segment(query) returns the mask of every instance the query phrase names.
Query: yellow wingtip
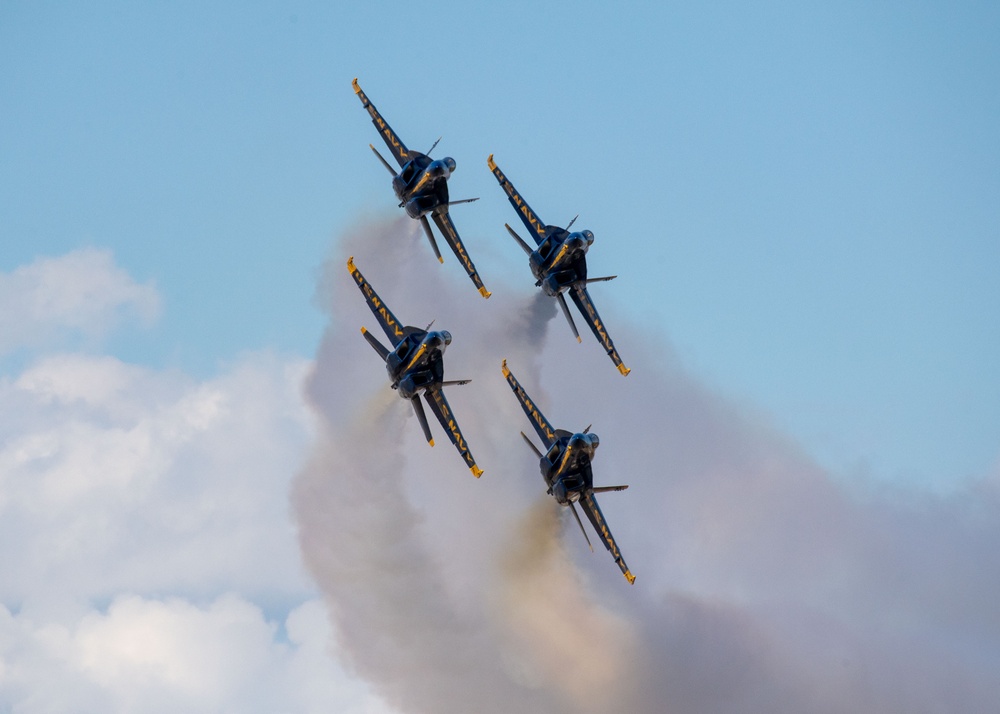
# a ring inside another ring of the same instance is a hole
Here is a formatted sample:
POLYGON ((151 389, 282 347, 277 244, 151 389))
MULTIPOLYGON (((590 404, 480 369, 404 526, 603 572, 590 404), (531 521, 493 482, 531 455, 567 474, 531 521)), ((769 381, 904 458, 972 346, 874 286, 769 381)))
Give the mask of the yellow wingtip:
POLYGON ((496 170, 497 166, 493 158, 493 154, 491 153, 488 158, 488 165, 491 170, 496 170))
POLYGON ((624 575, 629 582, 630 584, 634 584, 635 578, 635 577, 630 571, 626 570, 624 574, 624 575))
POLYGON ((484 473, 482 469, 475 465, 473 465, 470 469, 473 475, 478 479, 484 473))
POLYGON ((432 448, 435 444, 433 438, 428 441, 428 443, 432 448))
POLYGON ((349 271, 353 273, 356 269, 354 264, 353 263, 353 256, 349 257, 349 258, 347 262, 347 266, 349 270, 349 271))
POLYGON ((479 288, 479 291, 483 298, 487 299, 490 297, 492 293, 485 288, 485 286, 479 288))
POLYGON ((623 363, 618 365, 618 369, 620 373, 624 376, 628 376, 631 370, 627 368, 623 363))
POLYGON ((577 336, 577 339, 578 343, 582 343, 582 338, 579 336, 577 336))
POLYGON ((505 378, 510 376, 510 371, 507 366, 507 362, 505 358, 502 361, 502 373, 505 378))
POLYGON ((361 334, 366 334, 367 332, 366 328, 363 325, 360 329, 360 331, 363 333, 361 334))
POLYGON ((440 264, 443 264, 444 262, 443 256, 438 258, 440 264))
POLYGON ((357 77, 355 77, 352 81, 352 86, 354 89, 355 93, 360 93, 361 91, 360 87, 358 83, 357 77))

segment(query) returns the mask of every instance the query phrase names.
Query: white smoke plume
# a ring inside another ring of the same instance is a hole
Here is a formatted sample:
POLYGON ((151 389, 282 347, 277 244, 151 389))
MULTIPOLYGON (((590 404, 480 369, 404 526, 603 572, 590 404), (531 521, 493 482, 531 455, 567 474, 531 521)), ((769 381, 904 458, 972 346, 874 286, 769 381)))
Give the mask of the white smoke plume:
POLYGON ((623 380, 589 333, 578 346, 552 302, 531 287, 526 266, 516 285, 504 285, 490 275, 483 248, 471 250, 494 297, 484 302, 449 254, 438 267, 415 223, 402 219, 359 226, 340 241, 322 279, 321 296, 332 318, 305 390, 320 419, 319 438, 310 461, 294 482, 292 496, 304 558, 325 596, 339 646, 353 669, 401 712, 856 712, 987 711, 1000 699, 1000 492, 997 475, 948 496, 844 488, 758 417, 713 394, 680 368, 662 336, 635 330, 597 290, 594 297, 632 374, 623 380), (484 476, 477 482, 432 419, 437 447, 427 447, 408 405, 389 389, 379 361, 357 330, 375 323, 344 265, 350 255, 401 321, 422 327, 432 320, 455 336, 445 359, 446 379, 473 377, 471 386, 448 388, 448 398, 484 476), (637 581, 630 587, 599 542, 591 555, 575 525, 546 494, 536 461, 517 435, 529 425, 499 371, 503 357, 555 426, 576 431, 591 423, 603 442, 594 466, 597 484, 630 483, 628 492, 601 495, 602 508, 637 581))

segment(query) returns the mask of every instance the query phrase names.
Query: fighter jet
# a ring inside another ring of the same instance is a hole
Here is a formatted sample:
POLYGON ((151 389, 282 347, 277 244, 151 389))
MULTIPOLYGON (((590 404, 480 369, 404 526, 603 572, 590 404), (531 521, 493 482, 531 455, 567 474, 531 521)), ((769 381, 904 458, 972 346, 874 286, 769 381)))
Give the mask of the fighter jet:
MULTIPOLYGON (((393 177, 392 186, 400 205, 411 218, 419 220, 440 263, 444 262, 427 218, 429 214, 463 266, 483 297, 488 299, 491 294, 485 287, 457 232, 448 212, 449 206, 478 200, 478 198, 450 201, 447 181, 456 168, 456 162, 450 157, 433 161, 428 154, 407 149, 362 90, 355 77, 352 83, 355 92, 370 115, 373 123, 401 168, 399 174, 370 143, 369 146, 393 177)), ((436 140, 430 151, 437 146, 436 140)))
POLYGON ((554 429, 520 385, 503 360, 502 372, 543 444, 544 450, 539 450, 522 431, 521 435, 540 460, 540 469, 550 494, 562 505, 570 508, 592 551, 592 546, 573 503, 580 503, 592 525, 628 581, 634 584, 635 577, 629 570, 612 535, 594 494, 627 489, 627 485, 594 488, 591 464, 600 441, 596 434, 591 433, 589 425, 583 432, 575 433, 560 429, 554 429))
POLYGON ((582 341, 566 302, 564 293, 568 293, 589 325, 594 334, 622 375, 628 376, 630 370, 622 362, 587 290, 588 283, 613 280, 616 276, 587 278, 586 254, 595 238, 590 230, 568 232, 576 217, 564 228, 543 223, 525 201, 495 163, 492 154, 488 157, 488 165, 507 195, 509 200, 536 243, 534 250, 506 223, 506 229, 529 257, 529 265, 538 286, 548 295, 556 298, 578 342, 582 341))
POLYGON ((347 267, 393 347, 388 349, 364 327, 360 329, 366 340, 385 362, 392 388, 398 391, 401 397, 410 401, 428 443, 434 444, 420 398, 421 392, 429 407, 437 418, 475 477, 479 478, 483 472, 476 464, 457 423, 443 392, 443 386, 468 384, 470 380, 443 381, 443 353, 453 339, 448 331, 432 331, 411 326, 403 326, 354 265, 352 256, 347 263, 347 267))

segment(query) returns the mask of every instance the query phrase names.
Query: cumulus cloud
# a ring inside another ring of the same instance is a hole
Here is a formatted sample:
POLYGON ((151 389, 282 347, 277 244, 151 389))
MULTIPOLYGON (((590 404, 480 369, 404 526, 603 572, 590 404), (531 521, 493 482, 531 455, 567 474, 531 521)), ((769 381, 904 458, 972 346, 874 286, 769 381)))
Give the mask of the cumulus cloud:
POLYGON ((314 424, 301 396, 301 386, 310 364, 304 359, 263 352, 243 354, 210 378, 196 379, 178 370, 158 370, 124 362, 114 356, 71 352, 74 331, 89 335, 113 326, 123 311, 152 315, 157 294, 120 271, 106 251, 82 251, 68 256, 41 261, 3 277, 0 315, 38 316, 41 324, 17 328, 4 345, 47 346, 16 372, 0 375, 0 578, 0 712, 301 712, 338 711, 379 714, 389 710, 367 687, 338 668, 329 654, 329 620, 302 568, 287 500, 290 478, 303 462, 314 424))
POLYGON ((216 378, 198 382, 180 373, 150 370, 106 356, 60 355, 39 360, 12 381, 0 382, 0 399, 13 408, 4 422, 0 451, 0 551, 7 575, 0 584, 0 596, 7 602, 39 604, 54 597, 105 598, 126 589, 206 594, 229 588, 255 592, 305 593, 285 504, 288 477, 299 461, 311 426, 298 392, 307 364, 260 353, 246 357, 216 378))
POLYGON ((0 314, 0 356, 19 348, 49 345, 69 336, 101 337, 127 317, 133 317, 148 325, 159 313, 161 300, 153 284, 139 284, 125 271, 116 265, 111 251, 91 248, 85 248, 57 257, 43 257, 10 273, 0 273, 0 304, 4 308, 0 314))
POLYGON ((664 338, 631 327, 598 292, 594 297, 632 373, 624 380, 589 336, 578 346, 549 302, 523 284, 508 287, 485 275, 495 294, 488 303, 477 299, 455 265, 429 261, 418 231, 406 221, 360 226, 342 240, 326 274, 323 294, 332 318, 306 391, 322 422, 312 457, 294 483, 293 497, 304 557, 326 597, 343 656, 400 711, 674 712, 815 711, 935 712, 989 709, 1000 697, 995 671, 1000 662, 1000 484, 988 478, 946 496, 878 487, 864 492, 835 480, 761 416, 714 393, 680 367, 664 338), (473 480, 444 437, 428 449, 407 406, 389 390, 377 358, 356 331, 374 321, 342 263, 349 254, 401 320, 422 327, 431 319, 455 336, 446 356, 446 378, 473 377, 473 385, 449 390, 449 400, 485 476, 473 480), (503 356, 556 426, 578 430, 591 423, 603 442, 594 467, 598 484, 631 483, 629 491, 601 496, 602 509, 638 581, 630 588, 603 548, 590 555, 573 521, 562 519, 544 489, 536 462, 516 433, 527 425, 498 368, 503 356))
POLYGON ((333 710, 353 714, 374 714, 387 711, 364 685, 331 668, 326 646, 329 640, 329 624, 319 601, 309 600, 291 611, 284 622, 269 621, 259 607, 237 595, 225 594, 202 606, 179 598, 152 599, 131 595, 118 595, 104 611, 92 611, 70 625, 48 622, 39 623, 24 615, 14 615, 0 606, 0 680, 6 701, 18 712, 261 712, 325 712, 333 710))

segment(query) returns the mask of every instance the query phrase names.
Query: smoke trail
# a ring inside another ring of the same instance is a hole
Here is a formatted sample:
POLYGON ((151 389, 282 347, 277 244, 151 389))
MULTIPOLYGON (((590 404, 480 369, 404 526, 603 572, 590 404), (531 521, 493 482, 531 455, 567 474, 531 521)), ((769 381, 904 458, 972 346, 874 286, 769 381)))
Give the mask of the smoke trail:
POLYGON ((304 557, 327 599, 342 653, 393 705, 406 712, 484 711, 801 712, 989 710, 1000 697, 1000 604, 1000 480, 995 477, 949 497, 881 492, 852 496, 762 420, 708 391, 680 368, 663 342, 634 330, 595 295, 633 374, 623 380, 595 344, 573 342, 550 301, 522 284, 507 288, 483 272, 495 296, 481 301, 453 261, 437 267, 411 222, 366 225, 342 240, 323 280, 332 319, 306 390, 323 423, 314 457, 295 482, 293 497, 304 557), (401 320, 422 327, 432 318, 456 337, 446 356, 446 378, 473 377, 473 385, 449 390, 449 399, 485 476, 476 482, 444 438, 428 449, 407 406, 386 388, 379 363, 356 329, 373 321, 343 264, 349 254, 401 320), (631 483, 630 491, 601 498, 602 507, 637 580, 630 588, 602 548, 591 556, 572 522, 563 524, 544 489, 534 456, 519 441, 524 417, 498 370, 504 356, 556 426, 579 430, 592 421, 602 440, 594 477, 599 484, 631 483))

